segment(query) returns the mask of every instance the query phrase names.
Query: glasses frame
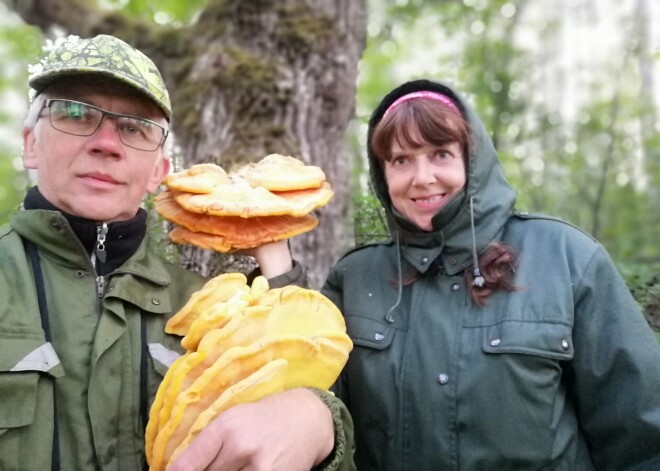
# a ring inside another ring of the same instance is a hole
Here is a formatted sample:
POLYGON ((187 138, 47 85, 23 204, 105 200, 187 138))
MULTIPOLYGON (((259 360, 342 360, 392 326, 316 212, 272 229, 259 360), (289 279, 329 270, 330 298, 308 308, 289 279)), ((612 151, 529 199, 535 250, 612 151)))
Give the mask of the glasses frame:
POLYGON ((154 149, 143 149, 127 143, 123 139, 121 134, 117 129, 117 125, 115 128, 120 141, 126 146, 138 150, 148 152, 155 152, 164 144, 169 134, 169 129, 154 121, 143 117, 132 115, 110 112, 85 102, 75 100, 59 98, 51 98, 45 100, 41 110, 48 108, 49 121, 52 127, 59 132, 75 136, 88 137, 96 133, 101 126, 105 118, 108 116, 115 119, 122 118, 129 118, 144 121, 161 129, 162 131, 162 137, 154 149), (84 134, 74 133, 60 129, 53 123, 51 111, 51 104, 54 102, 63 102, 72 103, 85 106, 93 109, 101 113, 101 118, 97 126, 89 133, 84 134))

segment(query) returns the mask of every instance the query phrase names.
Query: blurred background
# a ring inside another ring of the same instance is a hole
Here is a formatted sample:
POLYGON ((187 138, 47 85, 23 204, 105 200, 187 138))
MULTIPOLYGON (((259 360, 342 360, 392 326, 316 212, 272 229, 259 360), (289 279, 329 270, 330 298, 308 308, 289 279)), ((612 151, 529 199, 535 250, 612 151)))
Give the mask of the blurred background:
MULTIPOLYGON (((340 126, 344 150, 338 155, 347 170, 334 176, 340 210, 328 210, 325 223, 342 230, 329 259, 312 274, 321 281, 340 253, 353 246, 386 237, 380 210, 370 191, 364 153, 367 117, 384 94, 400 82, 424 76, 452 83, 471 99, 492 134, 508 178, 518 192, 517 210, 551 214, 577 225, 604 243, 650 322, 660 329, 660 84, 660 5, 652 0, 474 0, 452 1, 404 0, 355 0, 341 24, 357 39, 354 90, 354 112, 340 126)), ((91 14, 77 16, 81 2, 19 0, 0 3, 0 57, 3 67, 0 89, 0 223, 4 223, 19 204, 31 180, 21 165, 21 124, 26 108, 28 65, 38 61, 44 41, 73 32, 83 36, 82 22, 90 22, 91 14), (72 11, 66 22, 55 14, 46 22, 34 13, 48 3, 72 11), (78 32, 75 21, 82 23, 78 32)), ((193 30, 211 12, 210 5, 235 2, 204 1, 99 0, 86 2, 98 16, 115 19, 117 27, 136 24, 173 31, 193 30), (116 20, 131 17, 131 24, 116 20)), ((253 20, 277 2, 263 0, 243 1, 242 6, 250 5, 253 20)), ((278 9, 277 21, 284 21, 306 2, 286 0, 288 10, 278 9)), ((347 2, 311 0, 307 4, 339 11, 347 2)), ((190 146, 182 145, 182 166, 211 157, 190 158, 190 146)), ((318 39, 319 32, 310 27, 306 33, 310 42, 318 39)), ((293 48, 293 55, 309 57, 307 50, 293 48)), ((234 30, 223 34, 241 34, 234 20, 234 30)), ((307 252, 318 246, 301 244, 307 252)), ((334 28, 329 34, 342 34, 342 29, 334 28)), ((155 224, 153 231, 163 231, 163 225, 155 224)))

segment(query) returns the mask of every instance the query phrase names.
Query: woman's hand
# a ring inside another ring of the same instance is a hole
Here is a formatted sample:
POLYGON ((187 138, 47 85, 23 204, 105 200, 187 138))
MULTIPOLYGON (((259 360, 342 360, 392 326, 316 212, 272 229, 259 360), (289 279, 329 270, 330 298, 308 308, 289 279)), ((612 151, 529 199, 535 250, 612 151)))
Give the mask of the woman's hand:
POLYGON ((283 274, 289 271, 293 268, 293 262, 287 240, 278 241, 267 243, 252 249, 242 251, 243 254, 252 256, 255 258, 263 276, 270 279, 283 274))

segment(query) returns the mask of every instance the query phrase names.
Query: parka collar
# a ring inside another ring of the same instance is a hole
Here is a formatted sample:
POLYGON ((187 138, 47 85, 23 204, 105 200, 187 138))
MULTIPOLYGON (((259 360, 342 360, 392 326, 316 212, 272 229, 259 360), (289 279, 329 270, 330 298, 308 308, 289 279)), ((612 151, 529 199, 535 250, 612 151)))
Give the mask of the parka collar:
POLYGON ((446 274, 455 275, 472 265, 472 236, 470 214, 470 198, 473 199, 476 250, 480 255, 491 242, 499 240, 505 223, 515 203, 515 192, 506 180, 491 139, 481 121, 469 104, 447 85, 427 80, 416 80, 402 84, 385 96, 370 118, 367 149, 372 183, 377 196, 386 210, 389 227, 394 239, 400 240, 403 257, 420 272, 425 272, 436 258, 442 254, 441 262, 446 274), (386 109, 398 98, 410 92, 425 90, 438 92, 452 99, 458 106, 471 129, 473 142, 471 153, 468 160, 468 171, 466 187, 453 198, 432 220, 433 231, 426 232, 417 228, 393 208, 389 196, 383 170, 369 144, 375 127, 380 122, 386 109))

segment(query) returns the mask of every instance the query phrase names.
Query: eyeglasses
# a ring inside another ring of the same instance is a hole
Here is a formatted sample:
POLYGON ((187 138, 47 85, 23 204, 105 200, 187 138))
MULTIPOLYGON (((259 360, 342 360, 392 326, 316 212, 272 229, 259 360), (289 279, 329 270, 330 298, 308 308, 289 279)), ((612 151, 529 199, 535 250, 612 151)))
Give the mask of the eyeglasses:
POLYGON ((169 131, 156 122, 140 117, 109 112, 86 103, 64 99, 47 99, 42 107, 49 109, 50 122, 52 127, 61 132, 78 136, 91 136, 99 129, 106 116, 116 121, 116 129, 120 140, 125 146, 144 151, 155 151, 164 143, 169 131))

